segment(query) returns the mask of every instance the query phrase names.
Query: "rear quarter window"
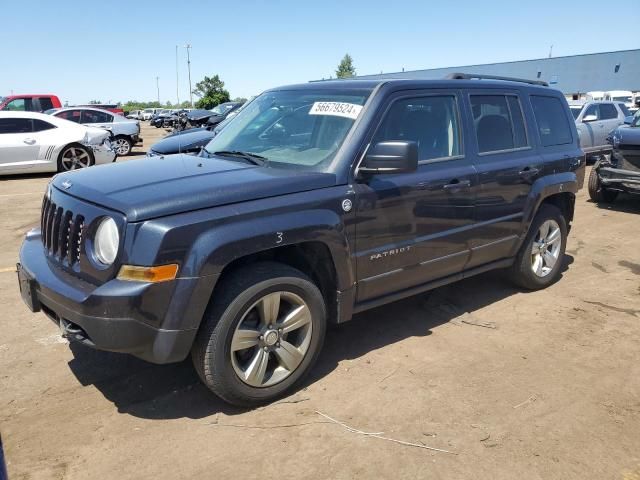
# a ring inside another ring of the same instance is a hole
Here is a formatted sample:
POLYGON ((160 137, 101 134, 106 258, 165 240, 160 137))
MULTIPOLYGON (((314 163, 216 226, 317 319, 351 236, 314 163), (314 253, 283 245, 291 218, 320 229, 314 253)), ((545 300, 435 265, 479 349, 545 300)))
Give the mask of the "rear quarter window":
POLYGON ((551 146, 569 144, 573 142, 573 138, 570 125, 563 104, 557 97, 538 95, 531 95, 531 101, 542 146, 546 147, 551 146))

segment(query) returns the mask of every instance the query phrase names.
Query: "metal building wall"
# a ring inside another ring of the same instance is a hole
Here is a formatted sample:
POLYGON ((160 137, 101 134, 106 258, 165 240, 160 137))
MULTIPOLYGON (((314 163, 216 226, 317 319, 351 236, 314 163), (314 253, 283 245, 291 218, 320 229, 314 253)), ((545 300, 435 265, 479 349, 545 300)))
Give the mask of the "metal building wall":
POLYGON ((594 91, 625 90, 640 91, 640 49, 629 50, 519 61, 410 71, 369 75, 362 75, 355 78, 362 79, 405 78, 416 79, 443 79, 448 73, 459 72, 507 76, 531 79, 539 78, 546 81, 566 94, 594 91))

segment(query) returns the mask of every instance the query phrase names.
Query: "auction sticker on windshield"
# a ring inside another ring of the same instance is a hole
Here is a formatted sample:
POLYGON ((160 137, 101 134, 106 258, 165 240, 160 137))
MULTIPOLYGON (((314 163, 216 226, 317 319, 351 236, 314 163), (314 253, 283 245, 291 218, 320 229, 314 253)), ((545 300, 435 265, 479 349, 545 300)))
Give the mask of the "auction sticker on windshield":
POLYGON ((350 103, 336 102, 314 102, 309 112, 309 115, 323 115, 336 116, 348 118, 355 120, 358 116, 363 107, 360 105, 350 103))

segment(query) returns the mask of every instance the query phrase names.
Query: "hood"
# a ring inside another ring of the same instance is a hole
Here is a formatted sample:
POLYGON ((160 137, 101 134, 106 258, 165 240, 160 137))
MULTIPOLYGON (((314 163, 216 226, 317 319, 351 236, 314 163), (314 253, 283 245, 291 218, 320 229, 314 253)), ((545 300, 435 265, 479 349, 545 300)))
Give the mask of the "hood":
POLYGON ((199 128, 197 129, 191 129, 167 137, 152 145, 151 150, 159 154, 173 154, 180 153, 186 149, 190 149, 197 147, 204 146, 215 136, 213 132, 204 128, 199 128))
POLYGON ((635 145, 640 147, 640 127, 634 127, 627 125, 619 126, 614 133, 619 139, 618 143, 622 146, 623 145, 635 145))
POLYGON ((154 157, 117 164, 110 164, 72 171, 55 176, 52 182, 57 189, 65 193, 125 214, 129 222, 133 222, 205 208, 335 186, 336 178, 334 174, 326 173, 293 172, 289 170, 255 166, 243 162, 217 158, 205 158, 188 155, 172 155, 163 157, 154 157))
POLYGON ((187 112, 186 116, 191 120, 198 120, 210 117, 217 114, 215 114, 209 110, 205 110, 199 109, 201 110, 194 110, 187 112))

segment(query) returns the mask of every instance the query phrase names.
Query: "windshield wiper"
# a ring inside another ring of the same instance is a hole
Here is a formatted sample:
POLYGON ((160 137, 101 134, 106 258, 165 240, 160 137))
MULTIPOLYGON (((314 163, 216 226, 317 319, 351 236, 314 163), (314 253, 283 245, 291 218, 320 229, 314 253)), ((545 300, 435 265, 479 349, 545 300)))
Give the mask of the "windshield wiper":
POLYGON ((217 151, 212 154, 219 156, 237 157, 242 158, 246 160, 255 165, 264 165, 268 159, 266 157, 253 153, 234 150, 228 151, 222 150, 224 151, 217 151))

